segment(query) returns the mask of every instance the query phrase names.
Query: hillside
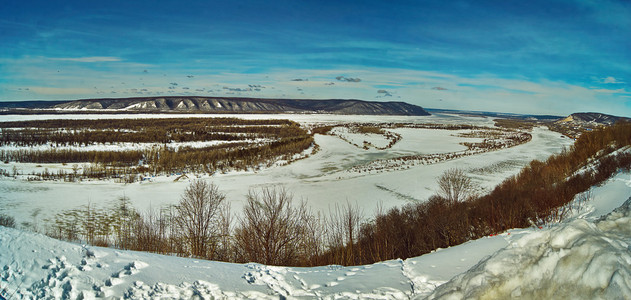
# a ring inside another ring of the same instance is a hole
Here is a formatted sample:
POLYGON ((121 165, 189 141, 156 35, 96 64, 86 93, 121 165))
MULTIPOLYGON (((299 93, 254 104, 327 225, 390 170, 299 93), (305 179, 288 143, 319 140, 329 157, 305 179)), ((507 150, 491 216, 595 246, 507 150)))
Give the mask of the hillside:
POLYGON ((590 112, 588 113, 576 113, 569 115, 569 116, 547 124, 550 129, 561 133, 572 138, 576 138, 586 131, 590 131, 600 127, 612 125, 620 121, 626 122, 631 121, 631 118, 615 116, 601 113, 590 112))
POLYGON ((627 121, 631 120, 630 118, 622 117, 599 113, 589 112, 591 113, 575 113, 563 119, 556 121, 556 123, 563 123, 567 124, 570 123, 576 125, 589 125, 594 126, 611 125, 621 120, 627 121))
POLYGON ((403 115, 424 116, 430 114, 421 107, 403 102, 383 102, 356 100, 344 100, 338 99, 324 100, 238 98, 210 97, 140 97, 142 98, 96 99, 89 99, 70 101, 54 101, 47 105, 41 101, 13 102, 0 103, 0 108, 11 109, 52 109, 60 111, 94 110, 136 112, 187 112, 210 113, 319 113, 357 115, 403 115))

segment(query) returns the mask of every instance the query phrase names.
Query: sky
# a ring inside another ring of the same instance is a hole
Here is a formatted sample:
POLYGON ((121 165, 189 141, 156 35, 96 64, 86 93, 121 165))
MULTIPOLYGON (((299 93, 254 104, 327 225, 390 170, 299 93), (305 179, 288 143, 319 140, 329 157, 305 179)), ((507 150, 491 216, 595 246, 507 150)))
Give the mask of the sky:
POLYGON ((402 101, 428 108, 435 108, 556 115, 592 111, 631 117, 631 1, 594 0, 462 1, 307 1, 300 0, 270 1, 117 1, 55 1, 3 0, 0 16, 0 101, 35 100, 63 100, 157 96, 203 96, 316 99, 358 99, 372 101, 402 101))

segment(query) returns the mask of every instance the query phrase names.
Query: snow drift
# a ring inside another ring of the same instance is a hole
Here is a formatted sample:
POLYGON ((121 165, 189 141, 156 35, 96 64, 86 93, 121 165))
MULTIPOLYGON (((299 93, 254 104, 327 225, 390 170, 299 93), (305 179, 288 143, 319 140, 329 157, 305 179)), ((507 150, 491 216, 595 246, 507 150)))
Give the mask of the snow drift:
POLYGON ((503 299, 519 297, 523 299, 627 299, 631 298, 631 197, 623 205, 608 215, 595 222, 578 219, 566 224, 562 224, 549 230, 531 233, 520 239, 486 259, 467 272, 457 276, 449 282, 437 288, 428 299, 503 299))

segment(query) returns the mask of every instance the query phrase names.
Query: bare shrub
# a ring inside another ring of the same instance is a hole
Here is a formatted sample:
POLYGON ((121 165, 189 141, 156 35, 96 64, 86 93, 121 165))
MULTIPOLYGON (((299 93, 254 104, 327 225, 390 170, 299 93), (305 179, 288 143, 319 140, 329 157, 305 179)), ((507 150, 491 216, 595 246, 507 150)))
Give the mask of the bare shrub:
POLYGON ((334 210, 329 212, 329 217, 327 221, 327 240, 329 249, 333 250, 334 255, 333 259, 334 263, 348 265, 358 264, 361 253, 361 249, 356 247, 359 237, 361 223, 363 219, 363 213, 359 208, 357 204, 352 205, 348 201, 346 205, 341 207, 336 204, 334 210))
POLYGON ((130 249, 134 243, 133 234, 134 230, 133 229, 134 225, 141 216, 133 207, 131 204, 131 200, 127 197, 123 196, 118 198, 114 209, 111 213, 112 222, 111 223, 113 231, 116 235, 115 240, 115 245, 120 248, 125 249, 130 249))
POLYGON ((324 251, 324 242, 326 230, 321 217, 320 214, 314 215, 307 211, 303 216, 302 222, 303 230, 303 235, 301 243, 302 252, 300 255, 301 259, 300 266, 314 266, 323 264, 318 260, 324 251))
POLYGON ((182 233, 190 248, 191 254, 198 257, 213 258, 213 253, 217 244, 220 230, 219 221, 221 207, 225 200, 225 195, 219 192, 218 188, 214 184, 201 180, 194 180, 186 189, 178 205, 176 206, 177 216, 175 221, 181 229, 182 233))
POLYGON ((0 226, 15 228, 16 225, 15 220, 12 216, 4 215, 5 214, 0 214, 0 226))
POLYGON ((463 201, 472 195, 472 190, 473 186, 470 179, 462 170, 458 169, 449 169, 442 174, 437 181, 439 186, 439 190, 438 192, 440 196, 453 203, 463 201))
POLYGON ((225 206, 224 204, 219 214, 219 237, 219 243, 215 252, 217 260, 226 261, 234 261, 235 257, 233 249, 234 245, 232 234, 233 226, 233 221, 231 211, 231 207, 228 202, 225 206))
POLYGON ((304 221, 307 214, 306 203, 302 201, 298 207, 292 206, 293 196, 283 188, 263 188, 258 192, 250 190, 247 197, 247 201, 243 209, 243 216, 235 233, 235 240, 238 251, 239 260, 257 262, 272 265, 296 265, 300 259, 300 247, 305 232, 304 221))

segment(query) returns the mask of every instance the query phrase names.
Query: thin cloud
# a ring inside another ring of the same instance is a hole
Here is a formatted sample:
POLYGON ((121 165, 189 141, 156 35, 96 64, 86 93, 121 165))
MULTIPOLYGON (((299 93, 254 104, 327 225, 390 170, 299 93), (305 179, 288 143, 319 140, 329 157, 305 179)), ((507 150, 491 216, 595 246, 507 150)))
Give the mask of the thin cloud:
POLYGON ((382 89, 381 89, 377 91, 378 94, 382 94, 384 98, 385 97, 392 97, 392 93, 386 90, 382 89))
POLYGON ((337 76, 336 79, 336 80, 341 81, 352 82, 356 83, 357 82, 361 82, 361 79, 359 78, 354 78, 341 76, 337 76))
POLYGON ((601 79, 601 83, 608 84, 621 84, 626 83, 612 76, 609 76, 601 79))
POLYGON ((254 84, 248 84, 248 86, 247 88, 243 88, 233 87, 223 86, 222 89, 225 90, 230 91, 226 94, 232 94, 235 92, 245 92, 260 91, 265 88, 265 86, 254 84))
POLYGON ((70 58, 72 57, 64 58, 49 58, 50 60, 63 61, 79 62, 86 63, 109 62, 117 62, 122 60, 121 58, 117 57, 116 57, 115 57, 93 56, 95 57, 82 57, 70 58))
POLYGON ((226 94, 233 94, 233 92, 244 92, 251 91, 251 89, 247 88, 235 88, 224 86, 222 89, 230 91, 226 94))

